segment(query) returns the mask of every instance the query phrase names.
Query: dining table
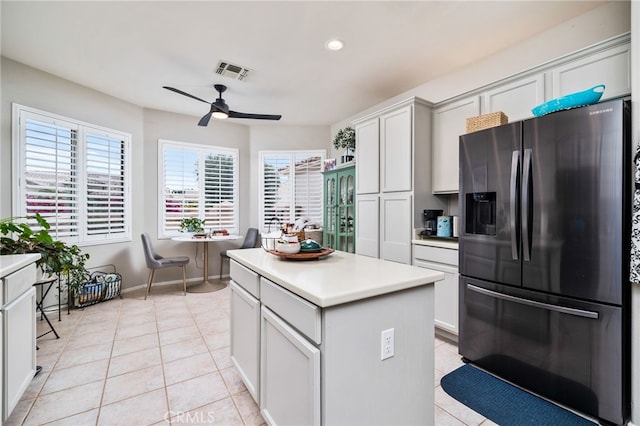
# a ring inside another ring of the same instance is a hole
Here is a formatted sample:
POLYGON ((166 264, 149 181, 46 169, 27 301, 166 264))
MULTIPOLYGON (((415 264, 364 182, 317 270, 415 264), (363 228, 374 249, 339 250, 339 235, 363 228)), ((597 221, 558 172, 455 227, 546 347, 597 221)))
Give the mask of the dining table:
POLYGON ((218 235, 202 236, 184 235, 172 237, 172 241, 180 242, 199 243, 203 243, 203 251, 204 265, 203 278, 202 282, 187 285, 187 292, 194 293, 204 293, 216 291, 226 287, 226 285, 220 281, 209 281, 209 270, 208 266, 209 260, 209 243, 217 243, 225 241, 238 240, 244 237, 241 235, 233 235, 218 235))

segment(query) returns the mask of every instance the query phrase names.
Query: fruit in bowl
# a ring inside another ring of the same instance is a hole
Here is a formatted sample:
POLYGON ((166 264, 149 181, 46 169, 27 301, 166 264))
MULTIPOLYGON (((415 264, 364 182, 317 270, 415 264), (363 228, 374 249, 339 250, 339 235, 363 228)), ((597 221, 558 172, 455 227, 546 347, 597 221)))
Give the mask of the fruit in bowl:
POLYGON ((306 252, 316 252, 321 250, 322 248, 320 244, 314 240, 310 239, 303 240, 300 244, 301 251, 306 252))
POLYGON ((285 240, 277 239, 275 246, 275 250, 282 253, 291 254, 295 254, 301 251, 301 244, 297 242, 289 242, 285 240))

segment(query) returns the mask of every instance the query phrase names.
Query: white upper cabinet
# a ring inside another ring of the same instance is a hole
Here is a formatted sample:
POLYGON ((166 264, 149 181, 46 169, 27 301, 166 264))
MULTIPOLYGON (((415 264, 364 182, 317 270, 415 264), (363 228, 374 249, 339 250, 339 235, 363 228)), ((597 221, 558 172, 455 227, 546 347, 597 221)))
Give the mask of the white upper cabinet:
POLYGON ((545 75, 541 73, 535 75, 526 77, 490 90, 483 95, 482 114, 501 111, 508 117, 509 122, 517 121, 533 117, 532 108, 545 102, 545 75))
POLYGON ((553 92, 552 99, 572 93, 585 90, 600 84, 605 84, 605 90, 601 100, 625 96, 631 93, 631 73, 630 44, 626 44, 602 51, 557 67, 552 72, 552 82, 553 92))
POLYGON ((458 193, 458 174, 459 136, 466 133, 466 119, 488 113, 502 111, 510 122, 531 118, 533 108, 550 100, 588 89, 599 84, 605 84, 605 91, 601 100, 627 96, 631 93, 630 43, 628 34, 598 44, 510 77, 442 102, 436 105, 433 110, 433 144, 432 167, 433 175, 432 190, 434 194, 458 193))
POLYGON ((380 116, 380 138, 382 157, 382 192, 412 191, 412 104, 380 116))
POLYGON ((434 109, 434 132, 433 143, 432 176, 433 182, 432 189, 433 193, 458 193, 458 186, 459 136, 466 133, 466 119, 480 114, 480 96, 472 96, 434 109))
POLYGON ((355 125, 356 139, 356 160, 357 164, 356 171, 356 194, 367 194, 379 192, 379 171, 380 167, 379 156, 379 124, 377 117, 355 125))

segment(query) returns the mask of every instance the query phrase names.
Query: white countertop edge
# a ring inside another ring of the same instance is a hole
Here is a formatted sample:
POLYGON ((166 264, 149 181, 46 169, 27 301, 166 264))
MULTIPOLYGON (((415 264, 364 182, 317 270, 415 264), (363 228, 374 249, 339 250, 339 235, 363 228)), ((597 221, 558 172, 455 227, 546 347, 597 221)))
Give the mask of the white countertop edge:
POLYGON ((37 253, 30 253, 26 254, 6 255, 0 255, 0 277, 4 277, 40 259, 41 255, 37 253))
POLYGON ((296 261, 281 259, 260 249, 246 249, 242 250, 228 250, 227 255, 262 276, 316 305, 323 308, 361 300, 423 285, 429 285, 444 279, 444 274, 438 271, 341 252, 335 252, 322 260, 296 261), (304 268, 312 268, 318 266, 313 273, 307 274, 304 268), (386 271, 388 276, 384 277, 382 271, 386 271), (300 278, 304 278, 305 282, 300 283, 300 278), (353 275, 357 270, 359 275, 353 275))
POLYGON ((414 239, 411 244, 419 245, 430 246, 442 248, 458 250, 459 246, 457 242, 449 241, 441 241, 434 239, 414 239))

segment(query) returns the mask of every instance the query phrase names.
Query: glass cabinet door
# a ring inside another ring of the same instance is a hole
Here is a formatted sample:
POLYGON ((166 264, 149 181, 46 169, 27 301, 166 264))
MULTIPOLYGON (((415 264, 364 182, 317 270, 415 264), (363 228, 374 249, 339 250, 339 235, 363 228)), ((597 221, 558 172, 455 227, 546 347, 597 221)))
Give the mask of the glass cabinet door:
POLYGON ((355 253, 355 205, 354 201, 355 177, 355 168, 353 166, 323 173, 325 186, 324 191, 324 216, 323 242, 325 246, 338 250, 355 253))

